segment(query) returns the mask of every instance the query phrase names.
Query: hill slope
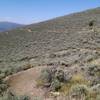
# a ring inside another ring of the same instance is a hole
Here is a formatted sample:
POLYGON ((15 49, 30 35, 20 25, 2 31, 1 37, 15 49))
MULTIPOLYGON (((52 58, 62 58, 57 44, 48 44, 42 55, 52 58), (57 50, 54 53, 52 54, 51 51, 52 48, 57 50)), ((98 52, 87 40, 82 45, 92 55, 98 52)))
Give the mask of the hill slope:
MULTIPOLYGON (((22 94, 27 93, 31 94, 32 93, 37 95, 35 96, 41 96, 36 92, 40 88, 37 88, 36 83, 34 87, 33 87, 36 80, 36 76, 39 76, 40 72, 38 72, 38 71, 42 70, 45 65, 50 71, 51 72, 54 72, 53 75, 59 75, 57 76, 52 76, 51 73, 50 74, 53 78, 63 76, 67 79, 67 84, 66 82, 67 87, 64 88, 68 89, 68 88, 70 84, 71 86, 69 89, 70 91, 72 88, 72 86, 77 86, 78 83, 80 85, 84 92, 84 85, 86 90, 87 88, 85 87, 89 87, 88 91, 92 90, 92 89, 96 88, 97 91, 99 91, 100 85, 100 32, 100 8, 95 8, 97 9, 93 9, 65 16, 56 18, 51 20, 27 26, 10 31, 0 33, 0 72, 4 74, 5 76, 11 74, 15 73, 22 70, 27 70, 11 76, 12 77, 8 80, 12 90, 16 93, 22 94), (38 68, 34 68, 29 70, 26 69, 28 69, 35 66, 38 66, 38 68), (57 71, 62 73, 60 74, 55 72, 57 71), (35 88, 36 90, 35 92, 34 90, 35 88), (35 76, 36 71, 37 73, 35 76), (58 70, 61 69, 60 71, 58 70)), ((52 79, 51 83, 49 85, 49 90, 52 86, 50 85, 53 84, 55 86, 54 80, 52 79)), ((94 94, 93 100, 96 100, 96 96, 97 96, 96 92, 93 92, 94 94)), ((57 79, 55 82, 60 81, 60 84, 64 84, 65 80, 63 82, 57 79)), ((46 78, 48 78, 48 76, 46 73, 46 78)), ((98 92, 99 97, 100 96, 100 92, 98 92)), ((63 100, 68 100, 64 98, 64 99, 60 98, 63 100)), ((88 97, 89 95, 91 93, 88 93, 88 97)), ((54 100, 56 99, 52 99, 50 100, 54 100)), ((48 90, 48 88, 45 89, 48 90)), ((80 97, 79 100, 81 100, 80 97)), ((46 86, 48 85, 47 83, 46 86)), ((86 92, 87 94, 87 89, 86 92)))
POLYGON ((17 28, 23 26, 23 25, 15 23, 7 22, 0 22, 0 32, 6 31, 17 28))
POLYGON ((90 20, 96 20, 96 24, 95 27, 99 28, 100 26, 100 8, 96 8, 98 9, 95 9, 79 13, 73 14, 70 15, 57 18, 44 22, 43 22, 36 24, 30 25, 26 27, 21 28, 11 31, 3 33, 0 34, 0 59, 13 60, 11 59, 16 60, 26 58, 37 57, 37 56, 55 52, 62 50, 65 50, 71 48, 86 48, 93 49, 100 48, 100 42, 99 38, 100 34, 99 33, 95 36, 94 32, 90 30, 89 29, 88 25, 90 20))

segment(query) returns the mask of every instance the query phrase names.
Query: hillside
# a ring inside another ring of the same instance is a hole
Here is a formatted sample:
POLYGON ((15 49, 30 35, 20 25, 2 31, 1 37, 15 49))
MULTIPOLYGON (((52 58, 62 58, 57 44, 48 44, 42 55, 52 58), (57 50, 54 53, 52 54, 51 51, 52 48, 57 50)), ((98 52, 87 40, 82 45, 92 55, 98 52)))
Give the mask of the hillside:
POLYGON ((76 48, 76 49, 79 48, 87 49, 85 48, 93 49, 100 48, 99 39, 99 34, 95 35, 90 29, 89 31, 88 25, 89 21, 94 20, 96 20, 96 26, 99 30, 100 22, 100 16, 99 11, 100 13, 100 8, 98 8, 96 9, 87 11, 80 13, 72 14, 70 15, 57 18, 44 22, 43 22, 36 24, 30 25, 26 27, 21 28, 3 33, 0 34, 0 48, 3 48, 1 49, 0 50, 0 59, 5 61, 6 60, 8 61, 13 60, 15 61, 26 58, 37 58, 39 55, 44 57, 46 54, 50 54, 64 50, 76 48))
MULTIPOLYGON (((25 72, 19 73, 17 78, 16 74, 10 78, 12 83, 8 83, 11 85, 11 89, 15 90, 16 93, 21 94, 29 93, 29 95, 32 94, 28 91, 31 91, 32 87, 31 86, 32 82, 34 83, 34 79, 32 80, 33 77, 35 78, 37 75, 36 76, 31 74, 32 73, 40 73, 36 67, 37 66, 39 66, 39 71, 42 70, 43 66, 47 66, 47 68, 51 68, 50 70, 54 67, 56 66, 58 71, 60 67, 64 72, 65 73, 70 73, 72 77, 72 83, 69 82, 71 85, 78 82, 79 84, 81 83, 86 85, 87 86, 86 82, 88 83, 87 81, 83 81, 87 79, 90 83, 89 84, 89 88, 94 86, 100 84, 100 77, 99 79, 100 73, 100 8, 95 8, 97 9, 93 9, 60 17, 50 20, 47 21, 29 25, 24 27, 9 31, 0 33, 0 64, 1 72, 6 70, 7 75, 12 74, 18 72, 22 70, 26 70, 25 72), (32 69, 31 73, 26 71, 29 69, 33 67, 37 69, 32 69), (79 75, 75 77, 74 78, 77 80, 74 80, 72 75, 79 75), (30 75, 25 79, 26 80, 23 80, 26 75, 30 75), (29 84, 30 88, 26 89, 29 84), (25 85, 26 83, 26 87, 20 87, 25 85), (29 77, 31 78, 27 79, 29 77)), ((37 91, 36 96, 39 96, 38 93, 37 91)), ((61 99, 64 100, 68 100, 66 99, 61 99)), ((60 100, 59 98, 56 100, 60 100)), ((52 100, 54 99, 49 99, 52 100)), ((73 99, 76 100, 78 99, 73 99)), ((87 99, 82 99, 85 100, 87 99)), ((97 99, 92 99, 95 100, 97 99)))
POLYGON ((23 25, 15 23, 9 22, 0 22, 0 32, 2 32, 6 31, 20 27, 24 26, 23 25))

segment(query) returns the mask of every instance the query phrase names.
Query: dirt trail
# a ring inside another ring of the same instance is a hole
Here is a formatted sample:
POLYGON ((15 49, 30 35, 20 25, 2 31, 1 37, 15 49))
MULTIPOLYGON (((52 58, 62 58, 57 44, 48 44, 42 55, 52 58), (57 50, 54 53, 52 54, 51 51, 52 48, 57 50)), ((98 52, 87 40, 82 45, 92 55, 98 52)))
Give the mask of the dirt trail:
POLYGON ((48 67, 46 66, 42 66, 38 67, 32 68, 31 69, 24 71, 18 73, 8 77, 8 79, 7 77, 8 83, 9 85, 11 90, 17 94, 20 95, 25 95, 25 94, 37 97, 37 96, 44 97, 45 93, 45 91, 43 89, 39 88, 37 88, 36 84, 36 80, 39 76, 40 72, 42 69, 48 67))

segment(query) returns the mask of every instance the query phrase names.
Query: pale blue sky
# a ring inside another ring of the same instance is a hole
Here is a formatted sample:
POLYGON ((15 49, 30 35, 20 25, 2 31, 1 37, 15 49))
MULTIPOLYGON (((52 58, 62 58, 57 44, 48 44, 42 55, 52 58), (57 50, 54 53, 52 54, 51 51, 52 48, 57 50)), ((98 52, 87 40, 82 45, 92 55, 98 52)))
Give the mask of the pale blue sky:
POLYGON ((0 21, 8 21, 20 23, 24 24, 28 24, 41 21, 53 18, 60 16, 66 15, 74 12, 77 12, 92 8, 99 7, 100 7, 100 0, 0 0, 0 21))

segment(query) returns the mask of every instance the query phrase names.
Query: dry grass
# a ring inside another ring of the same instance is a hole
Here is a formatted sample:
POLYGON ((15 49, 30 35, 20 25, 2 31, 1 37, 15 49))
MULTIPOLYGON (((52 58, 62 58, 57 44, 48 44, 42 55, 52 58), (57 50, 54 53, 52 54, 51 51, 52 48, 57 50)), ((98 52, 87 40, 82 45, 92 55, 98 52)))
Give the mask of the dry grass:
POLYGON ((68 95, 70 93, 71 89, 71 87, 77 85, 77 84, 81 84, 88 85, 89 83, 90 82, 86 80, 82 74, 75 74, 77 75, 73 75, 72 79, 67 83, 62 84, 62 86, 60 90, 60 92, 65 93, 63 94, 68 95))
POLYGON ((78 73, 80 74, 73 75, 72 80, 71 78, 71 83, 74 84, 88 84, 90 82, 86 80, 82 74, 83 73, 78 73))

